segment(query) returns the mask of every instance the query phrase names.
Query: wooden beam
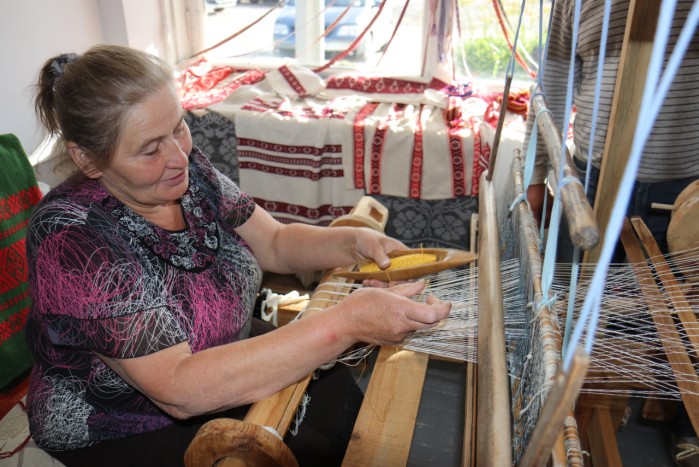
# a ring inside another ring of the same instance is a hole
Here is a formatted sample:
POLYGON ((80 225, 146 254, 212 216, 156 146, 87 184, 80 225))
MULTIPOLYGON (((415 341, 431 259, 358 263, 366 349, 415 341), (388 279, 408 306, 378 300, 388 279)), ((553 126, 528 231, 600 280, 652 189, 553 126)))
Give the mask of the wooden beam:
POLYGON ((590 430, 588 430, 588 437, 590 444, 593 465, 602 465, 610 467, 623 467, 616 440, 616 425, 613 423, 610 411, 606 408, 598 408, 591 412, 591 417, 590 430))
POLYGON ((564 419, 571 409, 581 389, 589 363, 589 358, 582 348, 576 348, 570 370, 566 374, 561 371, 557 374, 546 396, 546 400, 540 414, 539 418, 520 463, 520 467, 545 467, 551 457, 551 447, 564 427, 564 419))
MULTIPOLYGON (((607 227, 619 185, 630 155, 640 108, 649 63, 652 50, 658 15, 661 2, 656 0, 631 0, 619 65, 601 165, 594 209, 602 238, 607 227)), ((596 247, 586 253, 584 262, 597 263, 601 252, 602 241, 596 247)))
MULTIPOLYGON (((676 326, 670 309, 663 308, 663 298, 654 277, 646 263, 645 246, 644 240, 654 242, 652 238, 643 238, 639 241, 635 235, 630 221, 626 219, 622 230, 621 239, 630 262, 634 265, 633 270, 636 275, 642 293, 649 304, 653 304, 651 315, 664 348, 667 358, 676 377, 677 384, 691 423, 696 431, 699 427, 699 379, 696 374, 694 367, 685 347, 680 333, 676 326)), ((639 218, 636 222, 642 222, 639 218)))
MULTIPOLYGON (((462 456, 462 467, 475 467, 476 463, 477 404, 477 376, 478 364, 466 361, 465 399, 464 408, 464 426, 462 456)), ((478 230, 479 218, 477 213, 472 213, 471 218, 470 247, 470 251, 478 254, 478 230)), ((472 280, 469 284, 471 294, 475 295, 477 291, 472 280)), ((476 268, 476 264, 472 262, 469 266, 472 271, 476 268)))
MULTIPOLYGON (((649 259, 653 265, 666 293, 667 298, 671 304, 674 311, 679 318, 686 333, 693 350, 693 355, 699 355, 699 323, 695 314, 683 291, 683 287, 681 286, 661 252, 650 231, 640 218, 633 218, 631 222, 636 234, 646 249, 649 259)), ((694 235, 698 235, 695 230, 694 235)))
POLYGON ((407 464, 412 438, 429 357, 427 354, 404 350, 391 346, 383 346, 379 353, 342 465, 363 467, 374 466, 378 467, 407 464))
POLYGON ((583 185, 580 183, 574 167, 572 158, 566 146, 564 146, 560 131, 551 113, 545 111, 548 107, 543 94, 535 94, 532 99, 532 105, 535 112, 538 116, 537 123, 547 149, 552 169, 553 177, 549 176, 550 180, 555 180, 555 185, 560 185, 562 181, 558 179, 563 164, 563 178, 577 181, 573 183, 567 183, 561 187, 561 201, 573 244, 583 250, 589 250, 599 242, 600 235, 594 213, 585 194, 583 185), (566 155, 561 159, 563 147, 566 155))
POLYGON ((479 240, 478 323, 478 377, 477 416, 478 422, 477 445, 477 465, 498 467, 512 465, 512 430, 509 388, 509 377, 507 372, 502 287, 495 192, 493 183, 487 181, 487 171, 481 175, 479 189, 479 240))

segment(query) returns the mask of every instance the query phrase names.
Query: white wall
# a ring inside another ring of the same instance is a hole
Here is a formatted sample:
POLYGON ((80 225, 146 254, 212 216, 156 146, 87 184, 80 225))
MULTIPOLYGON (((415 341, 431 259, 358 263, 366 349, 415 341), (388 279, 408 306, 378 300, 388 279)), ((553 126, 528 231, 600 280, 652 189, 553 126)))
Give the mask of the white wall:
POLYGON ((40 68, 47 58, 66 52, 82 53, 92 45, 103 43, 123 44, 148 50, 161 56, 165 56, 165 43, 160 11, 161 0, 2 0, 0 9, 0 134, 12 133, 18 136, 28 154, 34 151, 41 141, 43 135, 37 123, 33 107, 33 86, 40 68))

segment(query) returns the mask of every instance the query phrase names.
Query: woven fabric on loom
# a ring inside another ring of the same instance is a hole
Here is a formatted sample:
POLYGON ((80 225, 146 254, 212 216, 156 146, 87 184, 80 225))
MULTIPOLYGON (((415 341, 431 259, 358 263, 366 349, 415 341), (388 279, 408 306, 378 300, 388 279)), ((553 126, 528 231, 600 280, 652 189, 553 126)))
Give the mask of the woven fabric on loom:
POLYGON ((41 197, 33 169, 17 137, 10 134, 0 135, 0 388, 4 387, 26 371, 32 365, 32 358, 25 342, 24 329, 30 305, 30 299, 27 282, 28 274, 25 246, 25 234, 31 211, 41 197))

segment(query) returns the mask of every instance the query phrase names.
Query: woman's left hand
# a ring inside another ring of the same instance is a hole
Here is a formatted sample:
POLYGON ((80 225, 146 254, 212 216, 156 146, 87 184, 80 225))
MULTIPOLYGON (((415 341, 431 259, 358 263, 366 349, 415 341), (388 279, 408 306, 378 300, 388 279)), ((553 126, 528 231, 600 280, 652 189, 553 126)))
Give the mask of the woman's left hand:
POLYGON ((391 263, 388 253, 397 250, 408 249, 403 243, 380 232, 367 228, 356 228, 357 233, 356 242, 356 251, 355 253, 357 261, 368 259, 373 260, 381 269, 385 269, 389 267, 391 263))

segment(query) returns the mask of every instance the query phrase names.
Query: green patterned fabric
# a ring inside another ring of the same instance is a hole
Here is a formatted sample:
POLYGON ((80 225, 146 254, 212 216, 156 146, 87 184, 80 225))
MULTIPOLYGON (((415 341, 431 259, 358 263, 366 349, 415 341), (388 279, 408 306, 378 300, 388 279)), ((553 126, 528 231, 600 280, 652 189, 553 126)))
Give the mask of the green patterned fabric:
POLYGON ((26 229, 32 209, 41 197, 33 169, 17 137, 11 134, 0 135, 0 388, 4 387, 30 368, 33 360, 25 342, 24 329, 30 305, 27 277, 28 272, 25 247, 26 229))

